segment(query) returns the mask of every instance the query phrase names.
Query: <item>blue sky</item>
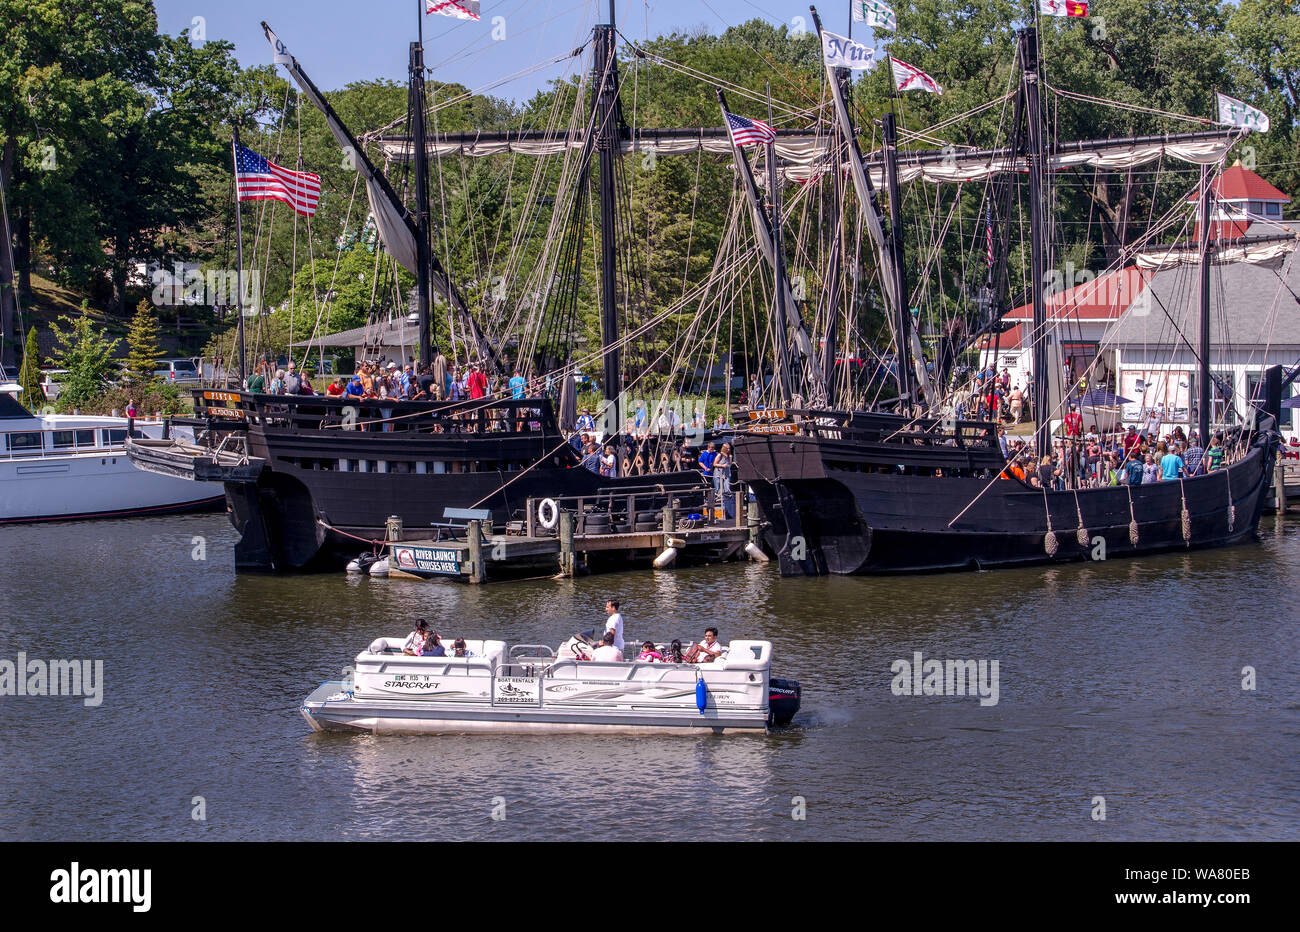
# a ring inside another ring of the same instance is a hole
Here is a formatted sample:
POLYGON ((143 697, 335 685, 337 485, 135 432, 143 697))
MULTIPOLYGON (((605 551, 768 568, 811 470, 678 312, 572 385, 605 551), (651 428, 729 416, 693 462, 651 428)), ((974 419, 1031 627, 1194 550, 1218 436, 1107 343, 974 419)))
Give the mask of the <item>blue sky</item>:
MULTIPOLYGON (((334 90, 352 81, 384 77, 405 82, 409 42, 415 38, 420 0, 155 0, 161 30, 172 35, 190 26, 195 17, 202 17, 207 38, 233 41, 241 65, 270 63, 270 51, 258 23, 265 18, 320 88, 334 90)), ((426 59, 435 79, 460 82, 475 90, 521 70, 559 56, 582 44, 594 23, 605 21, 609 0, 481 0, 481 22, 460 21, 442 16, 425 16, 426 59), (505 40, 494 41, 492 18, 504 17, 505 40)), ((808 20, 807 0, 616 0, 618 26, 632 40, 679 30, 690 32, 702 26, 714 33, 757 16, 775 24, 790 23, 796 15, 808 20)), ((490 91, 497 96, 524 100, 554 77, 564 76, 573 65, 558 64, 533 72, 490 91)), ((849 17, 847 0, 818 6, 829 28, 843 31, 849 17)))

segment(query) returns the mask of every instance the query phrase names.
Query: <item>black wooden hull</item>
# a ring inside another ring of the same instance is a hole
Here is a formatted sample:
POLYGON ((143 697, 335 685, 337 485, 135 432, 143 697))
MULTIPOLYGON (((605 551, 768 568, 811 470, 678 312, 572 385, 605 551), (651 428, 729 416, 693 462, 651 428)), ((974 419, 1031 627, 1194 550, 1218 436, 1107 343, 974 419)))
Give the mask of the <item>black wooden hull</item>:
POLYGON ((203 424, 210 430, 239 433, 252 463, 262 465, 224 483, 232 523, 242 536, 236 547, 236 569, 243 572, 313 571, 340 568, 351 558, 384 537, 389 516, 401 517, 407 538, 432 537, 448 509, 488 509, 495 526, 524 517, 528 498, 603 495, 633 489, 667 491, 704 489, 700 472, 691 470, 607 479, 588 471, 556 425, 546 399, 481 403, 398 402, 200 392, 200 408, 219 406, 220 417, 203 424))
POLYGON ((236 569, 245 572, 336 570, 384 535, 388 516, 401 517, 407 539, 433 536, 446 508, 487 508, 498 525, 522 516, 529 498, 615 494, 620 490, 662 485, 666 490, 701 488, 699 472, 682 472, 653 476, 605 480, 582 467, 537 467, 524 473, 488 472, 458 474, 362 473, 306 469, 283 461, 263 472, 257 483, 226 484, 232 522, 243 537, 236 548, 236 569))
MULTIPOLYGON (((843 448, 829 454, 818 437, 748 437, 737 442, 737 467, 756 497, 784 575, 891 573, 978 569, 1115 558, 1162 551, 1225 546, 1253 539, 1265 501, 1275 450, 1272 440, 1260 439, 1242 460, 1223 470, 1199 478, 1146 485, 1045 493, 1016 480, 904 475, 849 461, 843 448)), ((909 451, 899 447, 899 459, 909 451)))

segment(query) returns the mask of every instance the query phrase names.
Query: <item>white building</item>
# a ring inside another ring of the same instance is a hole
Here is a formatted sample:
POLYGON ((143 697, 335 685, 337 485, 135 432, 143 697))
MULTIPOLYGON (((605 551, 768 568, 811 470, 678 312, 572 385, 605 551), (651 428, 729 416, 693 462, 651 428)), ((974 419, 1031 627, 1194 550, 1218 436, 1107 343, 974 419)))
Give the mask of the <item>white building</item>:
MULTIPOLYGON (((1061 356, 1065 384, 1107 389, 1128 400, 1118 410, 1122 423, 1141 423, 1152 410, 1163 412, 1162 423, 1190 431, 1198 421, 1199 270, 1195 264, 1150 271, 1133 266, 1072 286, 1049 299, 1047 311, 1061 356)), ((1222 423, 1226 414, 1240 419, 1267 367, 1300 365, 1300 257, 1295 250, 1269 264, 1236 262, 1211 267, 1211 322, 1212 422, 1222 423)), ((1219 199, 1211 219, 1220 247, 1239 245, 1245 239, 1300 232, 1300 224, 1281 222, 1282 209, 1290 199, 1256 174, 1236 164, 1224 172, 1215 183, 1219 199)), ((1010 311, 1003 319, 1014 325, 996 339, 988 336, 979 343, 981 366, 1008 370, 1013 384, 1025 385, 1032 372, 1031 309, 1028 305, 1010 311)), ((1295 433, 1290 410, 1282 411, 1283 431, 1290 437, 1295 433)))

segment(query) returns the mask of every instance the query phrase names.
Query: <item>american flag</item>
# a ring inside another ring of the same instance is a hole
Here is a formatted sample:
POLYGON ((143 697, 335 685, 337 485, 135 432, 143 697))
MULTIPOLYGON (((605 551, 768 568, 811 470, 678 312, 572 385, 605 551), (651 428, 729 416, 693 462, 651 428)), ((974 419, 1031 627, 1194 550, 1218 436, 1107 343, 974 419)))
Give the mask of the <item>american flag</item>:
POLYGON ((724 111, 726 120, 733 144, 738 147, 754 144, 763 145, 774 143, 776 138, 776 131, 770 126, 762 121, 752 120, 724 111))
POLYGON ((457 18, 477 21, 480 20, 480 0, 426 0, 426 12, 430 14, 438 14, 450 16, 457 18))
POLYGON ((242 145, 235 145, 235 166, 238 201, 263 200, 278 200, 290 205, 297 213, 312 216, 316 211, 321 191, 320 175, 290 170, 277 165, 242 145))

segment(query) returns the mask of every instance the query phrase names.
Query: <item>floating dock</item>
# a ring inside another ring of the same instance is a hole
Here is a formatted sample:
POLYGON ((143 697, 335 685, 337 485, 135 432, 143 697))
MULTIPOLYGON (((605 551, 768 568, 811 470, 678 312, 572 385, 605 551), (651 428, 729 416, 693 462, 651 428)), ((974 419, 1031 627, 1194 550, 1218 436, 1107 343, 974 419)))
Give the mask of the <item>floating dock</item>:
POLYGON ((505 534, 493 533, 485 515, 469 510, 448 509, 448 526, 455 534, 448 539, 408 537, 395 519, 389 521, 389 539, 385 542, 389 576, 425 579, 451 579, 476 584, 495 580, 544 575, 576 576, 588 572, 645 566, 664 568, 677 564, 711 564, 745 557, 766 559, 756 545, 759 529, 757 514, 743 493, 736 492, 730 519, 712 503, 704 512, 670 504, 655 512, 637 511, 634 500, 622 515, 588 510, 590 499, 529 499, 527 521, 514 522, 505 534))

